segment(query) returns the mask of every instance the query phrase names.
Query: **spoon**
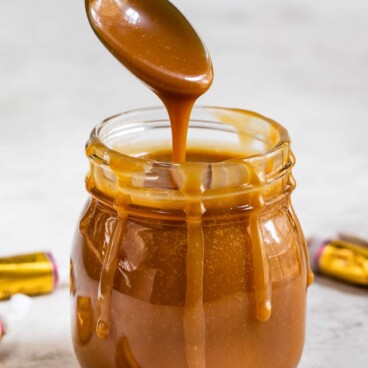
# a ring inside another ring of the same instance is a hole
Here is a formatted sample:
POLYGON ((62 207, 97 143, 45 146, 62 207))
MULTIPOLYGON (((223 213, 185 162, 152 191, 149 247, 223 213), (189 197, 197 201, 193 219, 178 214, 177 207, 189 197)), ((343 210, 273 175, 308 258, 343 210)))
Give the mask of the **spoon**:
POLYGON ((195 99, 207 91, 212 83, 213 77, 212 63, 208 51, 191 25, 175 6, 166 0, 86 0, 86 10, 89 21, 95 33, 110 52, 126 67, 143 82, 147 85, 162 99, 172 98, 195 99))

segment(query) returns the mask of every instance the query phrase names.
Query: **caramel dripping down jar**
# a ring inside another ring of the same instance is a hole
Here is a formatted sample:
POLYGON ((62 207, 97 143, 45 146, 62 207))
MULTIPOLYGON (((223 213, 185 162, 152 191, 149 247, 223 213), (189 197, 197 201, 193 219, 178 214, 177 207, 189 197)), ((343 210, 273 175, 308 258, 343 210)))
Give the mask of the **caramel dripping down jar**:
POLYGON ((273 367, 296 368, 302 354, 305 331, 306 291, 313 278, 310 268, 304 237, 290 200, 295 183, 291 173, 294 162, 287 131, 275 122, 250 111, 207 107, 193 109, 188 138, 188 162, 181 164, 169 163, 171 139, 170 123, 163 108, 144 109, 121 114, 105 120, 93 130, 86 147, 90 168, 86 181, 90 196, 84 209, 76 232, 71 258, 72 333, 75 352, 82 367, 107 368, 268 368, 273 367))

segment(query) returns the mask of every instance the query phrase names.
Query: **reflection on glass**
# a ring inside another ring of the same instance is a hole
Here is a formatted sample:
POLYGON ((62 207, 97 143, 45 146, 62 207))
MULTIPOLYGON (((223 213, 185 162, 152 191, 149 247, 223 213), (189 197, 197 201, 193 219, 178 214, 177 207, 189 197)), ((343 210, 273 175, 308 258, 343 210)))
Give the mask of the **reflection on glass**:
POLYGON ((80 344, 85 345, 89 341, 92 336, 93 330, 93 312, 90 297, 78 296, 77 299, 77 310, 76 317, 77 321, 76 321, 78 337, 80 344))
POLYGON ((122 336, 118 341, 116 348, 116 366, 119 368, 140 368, 140 366, 136 360, 130 348, 129 342, 126 336, 122 336))

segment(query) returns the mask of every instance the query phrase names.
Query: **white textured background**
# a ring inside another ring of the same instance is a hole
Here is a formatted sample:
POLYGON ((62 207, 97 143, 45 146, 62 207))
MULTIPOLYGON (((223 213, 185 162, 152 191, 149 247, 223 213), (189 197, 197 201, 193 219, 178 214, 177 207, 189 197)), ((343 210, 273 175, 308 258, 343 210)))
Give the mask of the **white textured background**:
MULTIPOLYGON (((216 80, 210 92, 199 103, 247 108, 273 118, 287 127, 293 140, 293 148, 297 158, 295 173, 298 186, 292 198, 306 234, 330 235, 334 232, 344 230, 368 237, 368 0, 362 0, 226 0, 175 0, 176 4, 193 23, 210 50, 214 63, 216 80)), ((128 109, 158 104, 159 100, 116 62, 97 40, 86 21, 83 1, 19 0, 0 0, 0 256, 45 249, 53 251, 61 264, 67 267, 70 247, 75 225, 85 198, 84 177, 87 167, 83 146, 92 127, 103 118, 128 109)), ((368 291, 319 278, 309 291, 308 328, 305 350, 300 368, 368 368, 368 291)), ((77 367, 69 340, 69 310, 67 289, 62 289, 49 296, 34 298, 27 319, 11 324, 9 334, 0 344, 0 366, 6 368, 41 367, 77 367)), ((8 302, 2 302, 0 311, 10 307, 8 302)))

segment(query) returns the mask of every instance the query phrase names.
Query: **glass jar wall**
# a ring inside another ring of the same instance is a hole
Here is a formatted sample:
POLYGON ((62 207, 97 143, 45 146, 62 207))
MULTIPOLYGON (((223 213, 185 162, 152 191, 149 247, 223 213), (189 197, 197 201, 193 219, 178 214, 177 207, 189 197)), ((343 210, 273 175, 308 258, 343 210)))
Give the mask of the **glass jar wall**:
POLYGON ((86 148, 91 167, 86 181, 90 197, 84 210, 76 233, 71 260, 72 325, 74 347, 81 367, 202 368, 296 368, 303 350, 307 285, 312 281, 304 238, 290 201, 290 195, 295 185, 291 172, 294 161, 286 130, 273 121, 249 111, 204 107, 193 110, 188 139, 188 162, 181 164, 170 163, 171 130, 165 111, 160 108, 132 111, 106 120, 94 129, 86 148))

